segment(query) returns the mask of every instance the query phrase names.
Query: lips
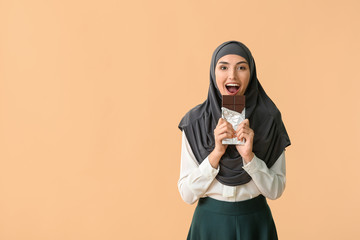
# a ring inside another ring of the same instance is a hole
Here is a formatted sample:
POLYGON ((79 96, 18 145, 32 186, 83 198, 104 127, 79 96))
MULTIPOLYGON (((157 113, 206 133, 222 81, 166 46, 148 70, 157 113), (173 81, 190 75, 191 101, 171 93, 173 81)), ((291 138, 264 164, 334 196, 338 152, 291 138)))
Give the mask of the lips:
POLYGON ((231 95, 235 95, 239 92, 240 88, 240 85, 236 83, 229 83, 225 85, 225 87, 227 91, 228 94, 231 95))

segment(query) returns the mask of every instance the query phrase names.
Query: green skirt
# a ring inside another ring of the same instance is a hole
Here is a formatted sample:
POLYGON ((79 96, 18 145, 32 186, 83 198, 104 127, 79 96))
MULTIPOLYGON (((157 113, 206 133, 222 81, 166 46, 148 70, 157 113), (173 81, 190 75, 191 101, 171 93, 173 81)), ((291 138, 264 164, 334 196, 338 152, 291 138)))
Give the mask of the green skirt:
POLYGON ((262 194, 252 199, 236 202, 229 202, 217 200, 209 197, 200 198, 196 207, 188 235, 186 240, 274 240, 278 239, 275 224, 269 207, 267 203, 266 199, 262 194))

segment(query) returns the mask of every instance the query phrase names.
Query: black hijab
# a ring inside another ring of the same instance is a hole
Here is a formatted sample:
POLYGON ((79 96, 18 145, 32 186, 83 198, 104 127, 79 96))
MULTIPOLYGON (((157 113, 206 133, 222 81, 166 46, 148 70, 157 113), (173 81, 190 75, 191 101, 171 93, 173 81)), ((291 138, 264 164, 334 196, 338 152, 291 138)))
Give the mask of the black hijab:
MULTIPOLYGON (((218 60, 223 56, 230 54, 236 54, 245 58, 249 64, 250 72, 250 81, 244 94, 246 98, 245 107, 245 117, 250 121, 250 126, 254 131, 253 151, 256 156, 265 162, 268 168, 272 166, 282 153, 286 147, 291 144, 286 130, 281 118, 281 114, 275 105, 265 92, 257 78, 256 71, 255 62, 250 51, 245 45, 240 42, 234 41, 228 41, 217 47, 212 56, 210 71, 210 84, 207 98, 203 103, 196 106, 184 115, 178 126, 180 130, 184 131, 193 152, 199 164, 212 152, 215 147, 214 130, 221 115, 221 110, 222 96, 217 87, 215 76, 215 68, 218 60)), ((216 177, 217 180, 223 184, 233 186, 244 184, 250 181, 251 177, 243 168, 243 162, 241 156, 234 145, 228 145, 226 151, 219 162, 220 166, 220 170, 216 177)))

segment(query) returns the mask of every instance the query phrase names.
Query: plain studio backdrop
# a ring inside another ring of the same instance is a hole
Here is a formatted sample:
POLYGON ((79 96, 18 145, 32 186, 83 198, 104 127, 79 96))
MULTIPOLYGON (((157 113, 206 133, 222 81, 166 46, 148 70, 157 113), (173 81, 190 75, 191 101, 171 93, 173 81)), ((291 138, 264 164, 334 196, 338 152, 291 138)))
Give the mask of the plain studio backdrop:
POLYGON ((180 168, 181 133, 177 127, 183 115, 190 109, 206 99, 209 83, 209 69, 212 52, 221 43, 228 40, 237 40, 246 44, 252 52, 256 63, 259 80, 268 94, 280 109, 292 143, 286 152, 287 180, 285 192, 279 199, 269 202, 277 227, 280 239, 360 239, 359 173, 360 103, 359 97, 360 83, 359 63, 360 55, 360 2, 355 0, 333 1, 324 0, 286 1, 229 1, 225 0, 199 1, 182 0, 176 1, 110 1, 52 1, 0 0, 0 239, 6 240, 153 239, 186 239, 195 205, 189 205, 182 201, 177 186, 180 168))

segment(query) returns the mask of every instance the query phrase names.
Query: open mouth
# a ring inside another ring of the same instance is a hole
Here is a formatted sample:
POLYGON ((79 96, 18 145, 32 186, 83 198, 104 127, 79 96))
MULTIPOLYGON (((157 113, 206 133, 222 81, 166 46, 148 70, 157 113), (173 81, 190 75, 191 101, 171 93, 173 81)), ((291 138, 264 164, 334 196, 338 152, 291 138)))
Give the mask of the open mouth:
POLYGON ((237 83, 233 84, 226 84, 225 86, 229 95, 236 95, 237 93, 240 89, 240 88, 239 84, 235 84, 237 83))

